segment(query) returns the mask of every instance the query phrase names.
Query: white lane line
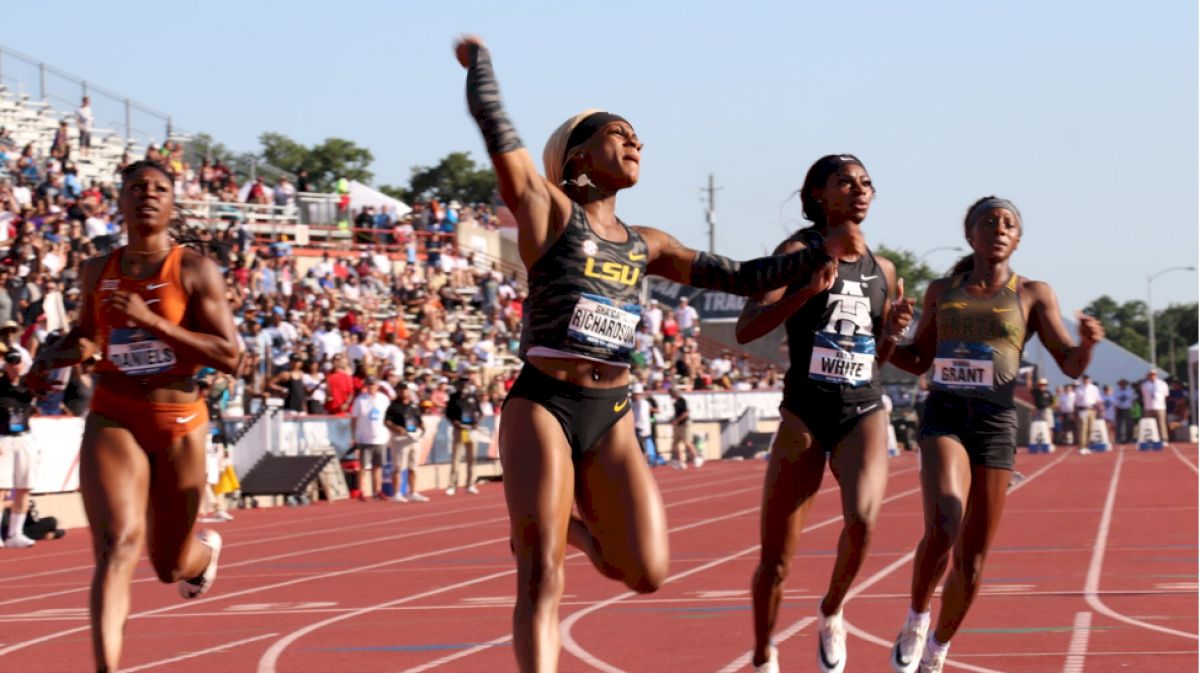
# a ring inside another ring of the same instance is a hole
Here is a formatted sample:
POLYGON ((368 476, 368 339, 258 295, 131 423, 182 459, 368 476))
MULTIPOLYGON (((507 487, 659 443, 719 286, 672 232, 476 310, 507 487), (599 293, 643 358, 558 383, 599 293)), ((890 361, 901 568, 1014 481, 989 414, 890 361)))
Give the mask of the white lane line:
MULTIPOLYGON (((915 549, 889 565, 848 592, 846 602, 862 593, 915 558, 915 549)), ((1074 453, 1074 451, 1067 451, 1051 462, 1042 467, 1010 489, 1009 495, 1026 486, 1033 481, 1074 453)), ((891 641, 887 641, 863 630, 846 620, 845 622, 848 632, 860 638, 889 649, 895 644, 891 641)), ((970 665, 954 659, 947 659, 946 665, 973 671, 977 673, 1001 673, 992 669, 970 665)))
POLYGON ((225 651, 238 646, 277 636, 277 633, 270 633, 254 637, 232 642, 170 658, 122 669, 126 673, 133 673, 164 665, 225 651))
MULTIPOLYGON (((257 669, 258 673, 276 673, 278 660, 287 647, 300 638, 326 626, 372 612, 392 607, 423 598, 481 583, 517 573, 515 569, 509 569, 418 594, 403 597, 395 600, 369 606, 322 620, 292 632, 272 645, 261 658, 257 669)), ((744 515, 757 510, 757 506, 743 510, 695 522, 669 530, 668 532, 677 532, 744 515)), ((706 495, 673 503, 668 508, 703 501, 711 501, 713 496, 706 495)), ((464 652, 457 653, 456 659, 487 649, 483 646, 476 646, 464 652)), ((759 487, 723 492, 722 497, 754 489, 759 487)), ((582 551, 567 555, 567 559, 582 557, 582 551)), ((422 670, 434 667, 433 662, 428 662, 422 670)))
POLYGON ((1200 475, 1200 467, 1199 467, 1189 459, 1173 445, 1169 447, 1175 455, 1195 472, 1200 475))
MULTIPOLYGON (((260 537, 224 545, 226 550, 234 548, 263 544, 285 540, 350 531, 363 528, 382 527, 425 519, 447 516, 487 509, 495 510, 495 502, 481 505, 431 512, 408 516, 388 517, 350 526, 340 526, 333 528, 313 529, 271 537, 260 537)), ((722 485, 726 486, 751 479, 761 481, 762 475, 731 477, 723 475, 720 479, 714 479, 661 490, 664 494, 722 485)), ((5 575, 0 578, 0 583, 95 569, 93 562, 88 564, 21 575, 5 575)), ((9 604, 85 591, 87 588, 53 592, 0 602, 0 606, 9 604)), ((237 535, 256 529, 279 525, 275 523, 257 525, 245 528, 233 528, 230 533, 237 535)), ((317 517, 312 520, 348 517, 352 513, 346 513, 317 517)), ((134 582, 155 582, 156 578, 141 578, 134 582)), ((248 560, 239 563, 243 565, 258 561, 248 560)), ((275 560, 281 557, 269 557, 261 560, 275 560)), ((222 568, 237 567, 231 564, 222 568)), ((424 529, 433 532, 438 529, 424 529)), ((344 546, 339 544, 335 549, 344 546)))
MULTIPOLYGON (((507 521, 507 516, 481 520, 460 524, 449 525, 386 536, 377 537, 363 540, 349 541, 322 547, 309 547, 286 553, 220 565, 223 570, 299 556, 305 556, 326 551, 338 551, 364 545, 372 545, 382 542, 389 542, 414 537, 507 521)), ((0 606, 15 604, 22 604, 39 599, 85 592, 90 588, 86 585, 80 588, 49 592, 34 596, 26 596, 0 601, 0 606)), ((156 577, 151 576, 135 580, 130 584, 152 583, 159 581, 156 577)), ((4 650, 0 650, 0 655, 4 654, 4 650)))
POLYGON ((1090 632, 1092 612, 1088 611, 1081 611, 1076 614, 1074 622, 1072 637, 1069 645, 1067 658, 1063 668, 1063 673, 1082 673, 1084 669, 1084 664, 1090 632))
POLYGON ((508 642, 512 640, 512 635, 509 634, 490 641, 459 652, 448 655, 419 666, 405 670, 404 673, 421 673, 451 662, 508 642))
POLYGON ((1094 546, 1084 591, 1086 601, 1096 611, 1110 618, 1135 626, 1193 640, 1200 640, 1199 635, 1137 620, 1112 610, 1098 597, 1103 565, 1121 471, 1125 454, 1125 448, 1118 450, 1110 485, 1094 546))
MULTIPOLYGON (((626 592, 577 611, 561 622, 560 628, 563 649, 574 655, 585 663, 606 673, 625 673, 624 671, 601 660, 585 649, 575 641, 571 633, 573 626, 584 617, 600 609, 637 595, 637 592, 626 592)), ((762 545, 756 544, 735 553, 669 577, 664 584, 680 580, 692 575, 726 563, 759 550, 762 545)), ((803 528, 801 533, 806 533, 843 521, 840 514, 803 528)), ((919 487, 884 498, 882 504, 920 492, 919 487)), ((747 511, 761 511, 761 506, 757 506, 747 511)))
MULTIPOLYGON (((509 540, 506 536, 463 545, 446 548, 354 568, 308 576, 282 582, 254 587, 239 591, 215 595, 209 598, 180 603, 131 615, 130 619, 146 617, 179 610, 195 606, 201 606, 214 602, 298 584, 336 577, 440 555, 484 546, 501 544, 509 540)), ((13 644, 0 649, 0 657, 34 645, 88 630, 90 626, 75 627, 13 644)))

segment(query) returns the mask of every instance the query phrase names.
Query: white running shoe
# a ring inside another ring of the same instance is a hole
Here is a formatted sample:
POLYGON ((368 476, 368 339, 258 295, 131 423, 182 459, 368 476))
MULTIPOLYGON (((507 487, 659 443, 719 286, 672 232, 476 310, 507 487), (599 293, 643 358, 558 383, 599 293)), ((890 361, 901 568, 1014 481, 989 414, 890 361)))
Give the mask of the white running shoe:
POLYGON ((1090 448, 1084 447, 1079 450, 1079 454, 1082 455, 1089 455, 1093 452, 1089 449, 1090 448))
POLYGON ((474 485, 474 484, 470 486, 465 490, 469 493, 475 495, 479 494, 479 491, 476 485, 474 485))
POLYGON ((769 656, 766 662, 754 668, 754 673, 780 673, 780 670, 778 660, 778 651, 776 647, 772 645, 769 650, 769 656))
POLYGON ((452 485, 445 490, 445 494, 448 496, 453 496, 455 495, 457 491, 456 486, 452 485))
POLYGON ((207 592, 214 582, 217 573, 219 556, 222 546, 222 538, 215 530, 205 529, 198 534, 199 541, 210 548, 211 552, 209 563, 202 574, 195 578, 187 580, 181 580, 178 585, 181 596, 186 599, 194 599, 207 592))
POLYGON ((410 500, 401 494, 397 493, 390 499, 391 502, 402 503, 406 503, 410 500))
POLYGON ((892 669, 898 673, 914 673, 920 663, 930 623, 930 616, 928 612, 915 619, 911 611, 898 635, 892 651, 891 663, 892 669))
POLYGON ((846 656, 846 645, 847 633, 841 611, 831 616, 825 616, 818 607, 818 662, 820 669, 823 673, 841 673, 845 670, 846 656))
POLYGON ((22 534, 17 534, 19 535, 9 537, 4 544, 7 548, 11 548, 15 549, 20 548, 27 548, 35 545, 35 541, 22 534))
POLYGON ((429 502, 430 499, 426 496, 418 492, 413 492, 408 498, 413 502, 429 502))
POLYGON ((704 465, 705 461, 703 458, 698 455, 694 459, 692 464, 694 468, 699 469, 704 465))
POLYGON ((930 647, 926 647, 918 669, 918 673, 943 673, 943 669, 949 648, 943 648, 936 652, 930 647))
POLYGON ((216 514, 217 518, 222 521, 232 521, 235 517, 226 510, 222 510, 216 514))
POLYGON ((687 465, 678 460, 672 460, 669 464, 672 469, 683 470, 687 469, 687 465))

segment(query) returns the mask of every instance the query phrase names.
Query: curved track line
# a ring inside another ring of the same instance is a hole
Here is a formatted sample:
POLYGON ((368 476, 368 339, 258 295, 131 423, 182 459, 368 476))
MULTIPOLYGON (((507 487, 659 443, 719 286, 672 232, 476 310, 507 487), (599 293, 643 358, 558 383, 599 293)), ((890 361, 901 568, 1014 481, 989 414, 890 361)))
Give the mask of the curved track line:
MULTIPOLYGON (((209 598, 179 603, 131 615, 130 619, 150 616, 237 597, 313 581, 357 573, 406 562, 493 544, 500 544, 509 540, 506 536, 458 546, 451 547, 339 571, 329 572, 251 588, 230 593, 218 594, 209 598)), ((62 637, 90 630, 90 625, 65 630, 16 643, 0 649, 0 657, 25 648, 62 637)))
MULTIPOLYGON (((492 643, 505 642, 512 639, 512 633, 509 634, 489 643, 431 661, 414 668, 407 669, 402 673, 420 673, 464 657, 483 651, 492 643)), ((891 476, 917 471, 918 467, 914 466, 892 472, 891 476)), ((696 527, 695 523, 669 530, 670 533, 696 527)), ((835 486, 818 491, 818 495, 831 492, 839 488, 835 486)), ((684 501, 667 505, 668 509, 677 505, 686 504, 684 501)), ((722 495, 731 495, 738 492, 743 492, 750 489, 743 489, 739 491, 729 492, 722 495)), ((762 509, 760 505, 745 511, 752 511, 756 509, 762 509)), ((581 555, 577 553, 567 558, 575 558, 581 555)), ((570 638, 569 634, 563 633, 563 638, 570 638)), ((620 599, 630 597, 624 593, 620 599)), ((739 555, 746 553, 744 549, 739 555)), ((560 632, 564 625, 560 624, 560 632)), ((757 475, 761 479, 763 475, 757 475)), ((670 577, 667 581, 671 581, 670 577)))
MULTIPOLYGON (((847 595, 847 601, 868 589, 899 568, 915 558, 915 549, 891 564, 854 588, 847 595)), ((893 646, 893 642, 885 640, 861 629, 846 620, 845 622, 848 632, 862 639, 889 649, 893 646)), ((1071 455, 1074 451, 1064 452, 1060 457, 1044 466, 1010 489, 1009 495, 1022 488, 1071 455)), ((1002 673, 995 670, 968 664, 947 658, 946 665, 981 673, 1002 673)))
MULTIPOLYGON (((573 626, 584 617, 596 611, 637 595, 637 592, 626 592, 577 611, 561 622, 560 629, 563 648, 590 666, 607 673, 625 673, 624 671, 597 658, 577 643, 570 634, 573 626)), ((735 553, 669 577, 664 584, 673 582, 726 563, 754 552, 761 548, 761 544, 756 544, 735 553)), ((801 532, 806 533, 842 521, 842 515, 837 515, 803 528, 801 532)), ((884 499, 882 504, 920 492, 920 487, 898 493, 884 499)), ((748 511, 761 511, 761 505, 749 509, 748 511)), ((834 486, 828 490, 835 490, 834 486)))
MULTIPOLYGON (((340 532, 446 516, 451 516, 463 513, 495 508, 495 502, 480 505, 440 511, 428 512, 411 516, 387 517, 349 526, 315 529, 310 527, 303 531, 269 537, 240 541, 225 545, 225 549, 230 549, 326 534, 330 532, 340 532)), ((21 575, 8 575, 0 576, 0 584, 11 581, 22 580, 93 569, 94 563, 89 563, 82 565, 21 575)), ((664 494, 746 481, 748 477, 738 477, 707 480, 699 483, 691 482, 686 485, 662 490, 664 494)), ((238 535, 263 528, 269 528, 292 522, 275 522, 234 529, 233 534, 238 535)), ((307 522, 361 516, 361 512, 345 512, 306 519, 307 522)), ((88 547, 61 553, 59 555, 83 553, 89 553, 88 547)), ((51 593, 28 598, 31 600, 42 597, 53 597, 64 593, 51 593)), ((755 481, 760 480, 761 476, 754 476, 755 481)), ((15 559, 23 562, 28 559, 15 559)), ((143 556, 142 562, 148 558, 143 556)), ((153 581, 144 579, 138 581, 153 581)))
MULTIPOLYGON (((403 603, 515 574, 517 569, 509 569, 425 592, 366 607, 319 621, 292 632, 272 645, 260 659, 257 669, 258 673, 276 673, 279 658, 287 647, 300 638, 321 628, 348 619, 403 603)), ((759 508, 754 507, 732 513, 698 521, 671 529, 667 533, 677 532, 744 515, 759 508)), ((443 657, 443 663, 485 650, 486 647, 478 646, 461 653, 456 657, 443 657)), ((667 508, 703 501, 712 501, 712 496, 707 495, 689 500, 672 503, 667 508)), ((575 552, 567 556, 565 560, 573 560, 584 556, 583 552, 575 552)), ((758 487, 724 492, 722 496, 744 492, 758 487)), ((422 670, 426 670, 440 664, 429 662, 422 670)))
POLYGON ((1118 453, 1094 547, 1084 592, 1087 603, 1096 611, 1110 618, 1135 626, 1193 640, 1200 640, 1199 635, 1137 620, 1112 610, 1098 597, 1103 564, 1121 470, 1125 453, 1123 448, 1118 453))
MULTIPOLYGON (((877 583, 915 557, 915 550, 901 557, 888 566, 850 590, 847 595, 847 601, 877 583)), ((1015 492, 1037 478, 1075 452, 1069 451, 1064 453, 1052 462, 1044 466, 1013 488, 1011 492, 1015 492)), ((890 649, 893 644, 858 628, 846 620, 847 631, 874 644, 879 644, 890 649)), ((774 644, 780 644, 802 629, 799 625, 803 622, 811 623, 811 616, 793 624, 773 638, 774 644)), ((750 663, 752 651, 748 651, 722 669, 720 673, 734 673, 750 663)), ((978 671, 990 671, 990 669, 981 669, 949 659, 945 662, 951 666, 978 671)))

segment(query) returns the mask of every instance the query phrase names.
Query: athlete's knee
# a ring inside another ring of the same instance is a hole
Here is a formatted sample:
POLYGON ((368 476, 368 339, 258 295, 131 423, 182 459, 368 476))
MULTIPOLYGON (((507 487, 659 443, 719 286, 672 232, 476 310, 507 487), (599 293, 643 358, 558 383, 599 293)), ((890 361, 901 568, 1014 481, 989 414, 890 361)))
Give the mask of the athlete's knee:
POLYGON ((790 572, 791 559, 782 555, 765 555, 760 558, 760 562, 755 574, 755 579, 757 583, 767 583, 771 585, 781 584, 786 580, 790 572))
POLYGON ((878 507, 860 507, 845 517, 844 530, 849 537, 857 543, 864 544, 870 541, 875 529, 878 511, 878 507))
POLYGON ((144 530, 140 528, 129 528, 129 529, 105 535, 97 541, 96 556, 98 565, 111 568, 120 568, 138 564, 144 540, 144 530))
POLYGON ((632 590, 643 594, 655 592, 664 584, 668 576, 668 570, 669 564, 667 558, 655 558, 624 577, 624 583, 632 590))
POLYGON ((561 553, 556 553, 553 549, 535 548, 517 549, 518 572, 525 580, 530 597, 535 600, 539 600, 549 596, 557 596, 563 585, 563 561, 561 553))
POLYGON ((985 562, 985 554, 955 554, 955 568, 962 580, 967 595, 975 594, 981 584, 985 562))

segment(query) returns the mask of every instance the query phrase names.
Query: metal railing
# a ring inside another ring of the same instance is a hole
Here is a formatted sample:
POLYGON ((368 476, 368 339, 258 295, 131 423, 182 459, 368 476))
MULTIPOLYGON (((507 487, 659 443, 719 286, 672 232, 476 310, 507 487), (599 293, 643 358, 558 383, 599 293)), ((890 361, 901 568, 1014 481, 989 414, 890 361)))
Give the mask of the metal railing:
POLYGON ((32 90, 36 90, 36 99, 49 104, 52 100, 63 103, 68 112, 79 105, 83 96, 91 97, 96 127, 109 127, 113 125, 124 130, 124 138, 128 144, 140 139, 145 144, 171 137, 176 132, 171 115, 143 103, 96 85, 16 50, 0 45, 0 82, 24 99, 33 98, 32 90), (78 97, 71 97, 68 91, 78 91, 78 97), (153 131, 156 126, 164 130, 160 133, 153 131))

